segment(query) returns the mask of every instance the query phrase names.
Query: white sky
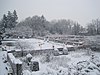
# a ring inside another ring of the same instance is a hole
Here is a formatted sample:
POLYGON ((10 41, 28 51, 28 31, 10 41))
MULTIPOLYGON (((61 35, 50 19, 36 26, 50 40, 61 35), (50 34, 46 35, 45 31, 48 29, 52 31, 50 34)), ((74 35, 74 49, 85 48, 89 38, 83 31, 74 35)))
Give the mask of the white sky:
POLYGON ((9 11, 13 12, 13 10, 16 10, 19 18, 19 22, 20 21, 24 19, 29 16, 39 15, 40 17, 43 14, 46 18, 46 19, 50 21, 50 20, 57 19, 71 19, 75 21, 77 21, 82 25, 84 26, 93 19, 100 18, 100 0, 0 0, 0 19, 2 18, 3 14, 7 14, 7 11, 9 11))

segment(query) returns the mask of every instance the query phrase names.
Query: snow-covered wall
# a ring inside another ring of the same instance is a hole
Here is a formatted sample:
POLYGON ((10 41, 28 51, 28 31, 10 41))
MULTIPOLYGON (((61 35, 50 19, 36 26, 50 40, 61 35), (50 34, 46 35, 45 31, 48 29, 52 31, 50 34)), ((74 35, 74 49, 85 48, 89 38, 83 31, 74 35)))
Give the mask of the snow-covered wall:
POLYGON ((14 55, 12 53, 8 53, 7 56, 8 62, 9 62, 11 66, 13 71, 13 75, 21 75, 22 71, 22 62, 18 59, 16 59, 14 55))
POLYGON ((13 52, 14 56, 19 57, 25 56, 29 53, 33 55, 33 56, 42 55, 48 54, 52 54, 56 51, 52 49, 46 49, 44 50, 32 50, 28 51, 30 50, 20 51, 16 51, 14 54, 13 52))

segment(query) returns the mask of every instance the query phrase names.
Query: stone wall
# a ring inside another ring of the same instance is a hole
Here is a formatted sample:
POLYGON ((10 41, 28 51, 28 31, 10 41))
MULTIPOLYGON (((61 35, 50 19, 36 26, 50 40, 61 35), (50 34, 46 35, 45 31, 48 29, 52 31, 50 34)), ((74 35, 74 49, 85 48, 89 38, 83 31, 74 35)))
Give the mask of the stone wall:
POLYGON ((11 59, 7 53, 7 59, 11 66, 13 71, 13 75, 21 75, 22 71, 22 64, 17 64, 13 62, 15 61, 11 61, 11 59))
POLYGON ((13 53, 15 57, 20 57, 25 56, 29 53, 34 56, 40 55, 51 54, 49 55, 53 54, 54 50, 52 49, 47 49, 43 50, 35 50, 27 51, 29 50, 21 51, 17 51, 13 53))

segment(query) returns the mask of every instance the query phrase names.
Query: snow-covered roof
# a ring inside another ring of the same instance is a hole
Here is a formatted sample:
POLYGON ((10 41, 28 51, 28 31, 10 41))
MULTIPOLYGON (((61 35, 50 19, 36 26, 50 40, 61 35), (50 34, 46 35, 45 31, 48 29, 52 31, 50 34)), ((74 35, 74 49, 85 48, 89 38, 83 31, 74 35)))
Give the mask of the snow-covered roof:
POLYGON ((66 45, 66 47, 75 47, 72 45, 66 45))
POLYGON ((32 57, 32 56, 29 52, 26 56, 27 58, 32 57))

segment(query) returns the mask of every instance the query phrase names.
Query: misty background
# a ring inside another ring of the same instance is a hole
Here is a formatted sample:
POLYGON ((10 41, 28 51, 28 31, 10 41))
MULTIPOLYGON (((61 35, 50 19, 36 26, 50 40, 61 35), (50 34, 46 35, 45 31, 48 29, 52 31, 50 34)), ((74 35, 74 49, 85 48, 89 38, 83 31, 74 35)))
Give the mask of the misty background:
POLYGON ((2 32, 11 37, 17 37, 15 38, 22 37, 32 37, 43 36, 41 37, 48 35, 56 34, 61 35, 100 35, 100 14, 99 16, 100 12, 99 8, 100 6, 100 0, 0 0, 0 19, 1 17, 0 24, 0 32, 2 32))
POLYGON ((50 21, 54 19, 71 19, 75 21, 77 21, 83 26, 87 26, 85 25, 93 19, 99 18, 100 16, 100 0, 0 0, 0 18, 2 18, 2 16, 5 12, 6 14, 8 10, 9 11, 13 12, 13 10, 16 10, 19 18, 17 19, 20 21, 24 20, 25 18, 30 16, 39 15, 39 16, 43 15, 47 18, 46 19, 50 21))

